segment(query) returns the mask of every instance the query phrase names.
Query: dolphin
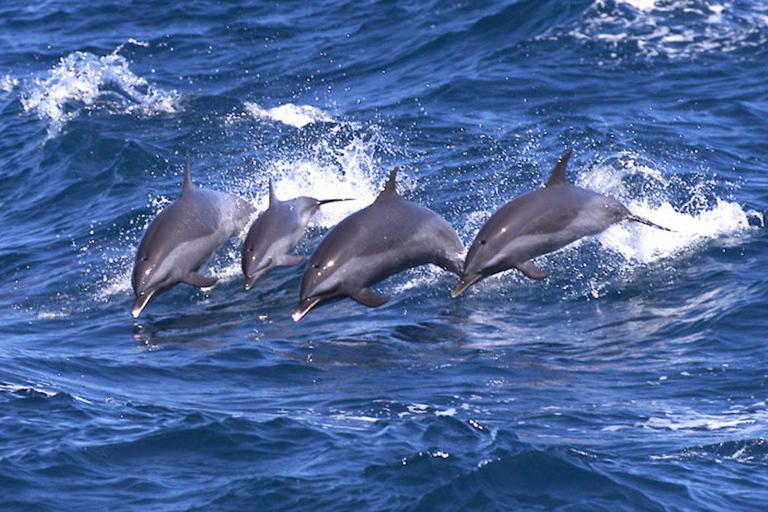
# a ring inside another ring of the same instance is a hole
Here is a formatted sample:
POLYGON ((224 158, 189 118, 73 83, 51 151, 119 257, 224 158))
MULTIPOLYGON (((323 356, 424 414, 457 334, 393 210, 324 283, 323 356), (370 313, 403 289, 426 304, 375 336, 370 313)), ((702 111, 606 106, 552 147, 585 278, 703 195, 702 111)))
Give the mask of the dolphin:
POLYGON ((137 318, 153 297, 181 282, 200 287, 209 287, 217 282, 217 278, 204 276, 196 272, 228 238, 242 231, 255 210, 248 202, 231 194, 200 189, 193 184, 190 172, 190 160, 187 156, 183 189, 180 197, 153 219, 142 238, 136 256, 132 279, 132 285, 136 297, 132 309, 132 317, 137 318))
POLYGON ((304 261, 305 257, 289 254, 302 236, 311 217, 321 205, 333 202, 350 200, 348 199, 337 199, 319 200, 304 196, 286 201, 277 200, 271 178, 269 184, 269 207, 252 224, 242 247, 242 268, 245 279, 244 290, 249 290, 258 279, 272 268, 280 266, 295 266, 304 261))
POLYGON ((614 224, 627 220, 637 222, 665 231, 670 230, 633 214, 615 198, 572 185, 566 181, 565 170, 572 153, 569 149, 559 160, 544 188, 526 194, 508 203, 495 213, 482 227, 469 249, 460 278, 451 293, 451 298, 456 298, 475 283, 491 275, 513 268, 517 269, 530 279, 539 280, 548 277, 549 273, 539 269, 531 259, 557 250, 585 236, 598 234, 614 224))
POLYGON ((397 169, 393 169, 383 190, 373 204, 347 217, 326 235, 310 258, 301 281, 299 303, 291 316, 295 323, 320 304, 349 297, 367 307, 378 307, 387 302, 389 298, 375 294, 369 287, 382 280, 406 269, 431 263, 460 276, 464 247, 454 229, 440 216, 428 209, 402 198, 395 189, 397 169))

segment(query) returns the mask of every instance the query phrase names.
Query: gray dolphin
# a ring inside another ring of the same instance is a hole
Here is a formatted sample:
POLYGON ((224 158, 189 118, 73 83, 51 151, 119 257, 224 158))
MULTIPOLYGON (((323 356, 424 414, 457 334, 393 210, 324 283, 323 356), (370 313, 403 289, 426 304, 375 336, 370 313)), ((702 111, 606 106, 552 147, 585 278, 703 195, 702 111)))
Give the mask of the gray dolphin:
POLYGON ((395 188, 397 169, 393 169, 385 186, 373 204, 349 216, 330 231, 321 242, 311 257, 302 278, 299 303, 291 317, 296 323, 312 309, 320 304, 349 297, 368 307, 379 307, 389 300, 374 293, 367 287, 406 269, 431 263, 459 275, 464 248, 454 229, 439 215, 399 196, 395 188))
POLYGON ((256 281, 270 269, 280 266, 294 266, 301 263, 306 257, 289 254, 302 236, 311 217, 321 205, 332 202, 345 201, 349 199, 337 199, 319 200, 304 196, 286 201, 279 201, 275 194, 271 178, 269 184, 269 207, 252 223, 242 248, 242 268, 245 278, 245 290, 249 290, 256 281))
POLYGON ((635 215, 614 198, 569 184, 564 173, 572 153, 569 149, 559 160, 544 188, 524 195, 508 203, 494 214, 479 231, 468 252, 460 278, 450 294, 454 299, 475 283, 486 277, 515 267, 529 278, 539 280, 548 277, 549 273, 538 269, 531 259, 557 250, 585 236, 598 234, 612 225, 626 220, 638 222, 664 231, 671 231, 635 215))
POLYGON ((217 278, 201 276, 197 271, 225 241, 242 230, 255 210, 250 204, 237 196, 225 193, 200 189, 193 184, 190 172, 190 161, 187 157, 183 190, 180 197, 153 219, 143 237, 137 252, 132 279, 133 290, 136 296, 132 309, 132 317, 137 318, 152 298, 159 293, 181 282, 200 287, 209 287, 217 282, 217 278))

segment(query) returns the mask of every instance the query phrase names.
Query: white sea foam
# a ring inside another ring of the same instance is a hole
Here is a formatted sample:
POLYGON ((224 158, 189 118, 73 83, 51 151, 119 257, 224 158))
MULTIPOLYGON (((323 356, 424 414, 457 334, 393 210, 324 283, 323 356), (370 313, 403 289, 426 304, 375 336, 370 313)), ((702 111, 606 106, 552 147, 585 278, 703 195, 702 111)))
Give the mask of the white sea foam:
POLYGON ((150 115, 177 112, 179 95, 174 91, 167 92, 150 85, 146 79, 133 73, 129 68, 129 63, 125 58, 117 53, 122 45, 112 53, 104 56, 98 56, 88 52, 76 51, 64 57, 42 78, 37 78, 26 84, 20 98, 25 111, 32 112, 49 122, 49 133, 54 136, 62 126, 82 113, 84 109, 98 105, 112 112, 150 115))
POLYGON ((741 429, 751 426, 758 426, 762 429, 768 416, 765 411, 732 411, 722 414, 704 414, 690 410, 680 413, 667 413, 662 417, 651 417, 646 422, 636 425, 643 428, 654 430, 686 431, 693 430, 704 430, 708 431, 741 429))
POLYGON ((38 385, 34 385, 24 386, 14 384, 4 383, 0 383, 0 392, 21 393, 29 393, 31 392, 38 393, 47 397, 52 397, 57 395, 57 392, 48 391, 42 388, 38 385))
POLYGON ((0 78, 0 91, 7 92, 5 93, 11 92, 18 86, 19 80, 10 76, 9 74, 4 77, 0 78))
MULTIPOLYGON (((600 40, 616 51, 612 53, 612 58, 620 60, 627 47, 625 43, 634 43, 641 54, 647 57, 690 58, 704 53, 719 52, 727 53, 744 47, 756 47, 764 45, 768 39, 768 5, 757 3, 746 6, 720 0, 596 0, 585 13, 581 23, 574 28, 569 29, 568 35, 579 41, 600 40)), ((546 34, 542 37, 556 40, 563 36, 562 32, 546 34)))
POLYGON ((603 246, 622 255, 625 259, 642 263, 650 263, 682 253, 714 240, 746 231, 750 228, 748 212, 738 203, 723 199, 706 200, 701 186, 689 187, 690 197, 686 198, 686 208, 673 206, 672 198, 665 196, 671 185, 671 179, 658 170, 638 162, 629 154, 620 156, 621 165, 604 163, 584 173, 577 182, 581 186, 617 197, 636 215, 673 230, 666 232, 635 222, 625 222, 614 226, 596 237, 603 246), (626 179, 640 173, 642 182, 656 184, 655 191, 650 190, 634 196, 627 188, 626 179))
POLYGON ((253 102, 245 102, 244 105, 250 114, 258 119, 263 119, 278 122, 298 128, 318 122, 334 122, 333 118, 321 109, 310 105, 296 105, 291 103, 287 103, 276 107, 266 109, 253 102))

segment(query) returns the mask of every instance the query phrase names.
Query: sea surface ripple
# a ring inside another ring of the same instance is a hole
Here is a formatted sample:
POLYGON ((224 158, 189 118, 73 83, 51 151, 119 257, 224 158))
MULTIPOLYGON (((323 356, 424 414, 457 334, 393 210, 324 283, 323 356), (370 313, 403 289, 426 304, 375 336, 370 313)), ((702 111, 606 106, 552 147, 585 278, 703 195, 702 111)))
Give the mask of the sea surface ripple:
POLYGON ((9 0, 0 5, 0 409, 0 510, 730 510, 762 510, 768 502, 768 350, 768 238, 766 234, 768 127, 768 7, 759 0, 594 0, 426 1, 209 2, 9 0), (155 300, 137 322, 130 319, 132 259, 147 224, 180 193, 184 156, 191 155, 194 180, 203 187, 239 194, 263 210, 270 176, 279 196, 352 197, 357 200, 322 207, 297 250, 308 255, 331 226, 374 200, 390 168, 401 166, 400 193, 432 209, 453 223, 466 245, 494 211, 513 198, 540 186, 564 149, 574 149, 569 175, 576 184, 618 197, 634 212, 675 230, 669 234, 638 225, 621 225, 538 260, 551 277, 535 283, 512 271, 486 280, 455 301, 447 295, 456 279, 436 268, 413 269, 375 287, 393 300, 373 311, 348 300, 328 305, 293 324, 301 267, 274 269, 249 292, 242 291, 238 240, 230 241, 204 271, 221 279, 211 290, 179 286, 155 300))

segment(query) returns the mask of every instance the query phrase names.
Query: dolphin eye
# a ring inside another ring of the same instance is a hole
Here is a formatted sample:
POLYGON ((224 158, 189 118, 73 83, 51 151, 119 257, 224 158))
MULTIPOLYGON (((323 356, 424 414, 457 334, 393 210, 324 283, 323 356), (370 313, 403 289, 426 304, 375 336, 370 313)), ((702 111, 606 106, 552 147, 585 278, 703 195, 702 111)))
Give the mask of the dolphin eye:
POLYGON ((247 250, 248 252, 252 252, 254 251, 253 247, 248 247, 247 250))
POLYGON ((316 269, 319 269, 320 268, 318 264, 313 264, 312 267, 316 269))
POLYGON ((483 245, 484 245, 488 242, 485 240, 480 240, 480 244, 483 245))

